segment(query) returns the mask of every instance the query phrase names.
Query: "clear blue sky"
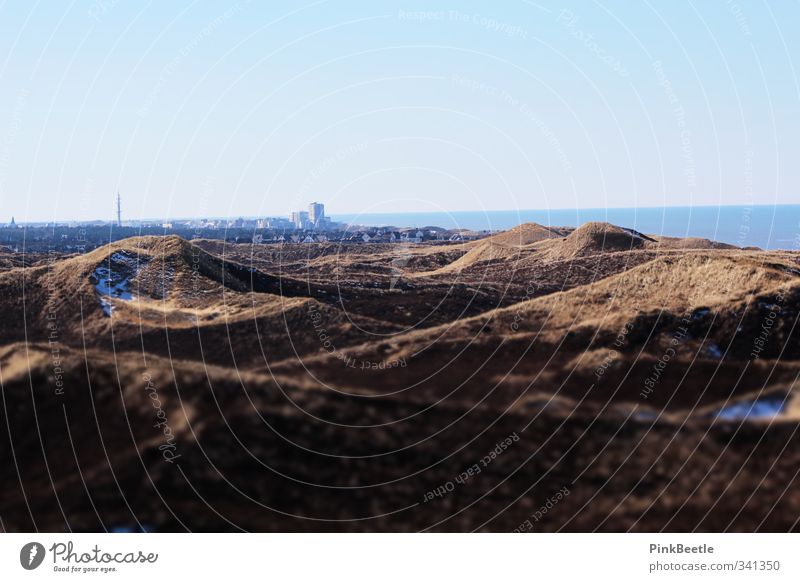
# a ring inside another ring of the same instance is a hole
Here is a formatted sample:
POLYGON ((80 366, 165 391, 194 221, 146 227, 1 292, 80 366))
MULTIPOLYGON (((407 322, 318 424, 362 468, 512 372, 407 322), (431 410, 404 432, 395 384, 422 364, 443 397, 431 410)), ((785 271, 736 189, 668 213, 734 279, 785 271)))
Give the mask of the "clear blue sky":
POLYGON ((122 191, 126 218, 282 214, 316 199, 327 204, 329 212, 364 212, 789 203, 800 202, 800 73, 799 2, 726 1, 482 2, 142 2, 111 0, 80 2, 10 0, 0 5, 0 221, 15 215, 18 221, 112 218, 115 190, 122 191))

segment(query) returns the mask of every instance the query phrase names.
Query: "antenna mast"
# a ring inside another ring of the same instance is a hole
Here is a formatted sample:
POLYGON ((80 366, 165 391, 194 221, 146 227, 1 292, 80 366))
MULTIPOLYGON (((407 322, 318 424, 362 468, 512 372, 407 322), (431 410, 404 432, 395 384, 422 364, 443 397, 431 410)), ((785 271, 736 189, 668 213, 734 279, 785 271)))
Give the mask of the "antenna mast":
POLYGON ((118 190, 117 197, 117 225, 118 227, 122 227, 121 211, 121 198, 118 190))

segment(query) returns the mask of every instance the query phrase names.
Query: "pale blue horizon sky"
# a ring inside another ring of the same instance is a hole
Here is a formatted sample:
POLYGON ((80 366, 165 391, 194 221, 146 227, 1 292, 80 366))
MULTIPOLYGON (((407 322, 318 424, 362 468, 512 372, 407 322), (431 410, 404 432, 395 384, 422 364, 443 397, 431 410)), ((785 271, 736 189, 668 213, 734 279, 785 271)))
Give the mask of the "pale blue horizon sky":
POLYGON ((271 2, 266 6, 243 0, 237 3, 92 1, 30 3, 14 0, 0 5, 0 220, 34 221, 111 219, 117 189, 123 194, 125 218, 282 215, 315 199, 325 203, 329 213, 487 210, 796 203, 800 181, 800 85, 792 55, 800 55, 800 41, 793 32, 800 23, 800 3, 736 2, 537 2, 271 2))

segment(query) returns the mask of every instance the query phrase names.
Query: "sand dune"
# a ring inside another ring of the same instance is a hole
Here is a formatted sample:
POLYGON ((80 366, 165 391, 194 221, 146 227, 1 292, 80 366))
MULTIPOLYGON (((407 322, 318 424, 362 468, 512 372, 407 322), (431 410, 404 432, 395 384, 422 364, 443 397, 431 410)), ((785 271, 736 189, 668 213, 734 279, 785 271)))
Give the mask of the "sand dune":
POLYGON ((574 229, 553 229, 531 224, 473 242, 452 244, 242 245, 164 237, 133 237, 88 253, 39 264, 6 263, 0 275, 0 375, 5 413, 0 416, 0 468, 13 478, 0 502, 4 528, 15 531, 72 529, 90 531, 109 524, 126 528, 138 522, 160 531, 195 529, 410 531, 422 529, 511 531, 549 491, 569 486, 572 494, 539 524, 542 531, 573 530, 793 529, 800 498, 785 493, 797 466, 800 281, 799 254, 737 249, 709 241, 665 239, 598 222, 574 229), (454 478, 512 433, 520 437, 474 484, 434 503, 424 501, 425 493, 454 478), (758 489, 760 503, 741 513, 741 498, 758 489), (719 500, 708 516, 706 499, 719 500))

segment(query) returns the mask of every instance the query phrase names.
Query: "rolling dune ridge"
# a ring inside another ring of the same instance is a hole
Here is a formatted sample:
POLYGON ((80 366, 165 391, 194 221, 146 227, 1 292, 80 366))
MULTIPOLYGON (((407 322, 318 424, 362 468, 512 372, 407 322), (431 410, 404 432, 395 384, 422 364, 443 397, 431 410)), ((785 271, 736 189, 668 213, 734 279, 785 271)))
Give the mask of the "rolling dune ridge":
POLYGON ((477 241, 434 244, 308 244, 256 245, 162 237, 129 238, 82 255, 25 261, 8 252, 0 256, 0 380, 2 387, 0 466, 6 478, 0 503, 3 527, 8 531, 96 531, 111 527, 157 531, 513 531, 559 490, 569 493, 534 523, 534 531, 784 531, 798 530, 800 454, 798 376, 800 369, 800 253, 743 249, 706 240, 658 237, 594 221, 573 229, 527 224, 477 241))

